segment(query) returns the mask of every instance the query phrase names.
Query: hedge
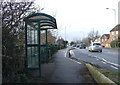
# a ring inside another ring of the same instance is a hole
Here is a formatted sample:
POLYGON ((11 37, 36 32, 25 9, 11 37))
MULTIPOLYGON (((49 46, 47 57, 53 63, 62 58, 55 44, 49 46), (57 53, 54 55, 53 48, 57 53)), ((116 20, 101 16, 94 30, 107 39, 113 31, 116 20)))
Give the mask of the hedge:
POLYGON ((120 46, 120 42, 117 41, 119 40, 114 40, 113 42, 112 40, 110 44, 112 48, 119 48, 120 46))

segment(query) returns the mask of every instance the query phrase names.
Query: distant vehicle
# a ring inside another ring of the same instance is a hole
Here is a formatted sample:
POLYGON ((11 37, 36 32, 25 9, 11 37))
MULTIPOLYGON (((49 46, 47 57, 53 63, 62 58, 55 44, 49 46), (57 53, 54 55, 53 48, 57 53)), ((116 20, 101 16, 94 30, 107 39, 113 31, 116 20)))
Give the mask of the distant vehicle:
POLYGON ((93 43, 89 46, 88 50, 91 51, 95 51, 102 52, 102 47, 100 43, 93 43))
POLYGON ((72 47, 76 47, 76 44, 73 44, 72 47))
POLYGON ((85 49, 86 48, 86 44, 80 44, 79 47, 80 49, 84 48, 85 49))

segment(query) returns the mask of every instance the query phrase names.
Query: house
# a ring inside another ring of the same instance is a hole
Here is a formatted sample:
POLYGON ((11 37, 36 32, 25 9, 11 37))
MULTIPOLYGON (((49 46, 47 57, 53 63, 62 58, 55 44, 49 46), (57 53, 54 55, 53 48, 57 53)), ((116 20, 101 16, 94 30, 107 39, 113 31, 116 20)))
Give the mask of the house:
POLYGON ((94 41, 95 42, 101 43, 101 37, 97 37, 94 41))
POLYGON ((94 42, 98 42, 101 43, 102 46, 107 48, 111 48, 110 44, 111 42, 112 41, 118 39, 119 36, 120 38, 120 24, 116 25, 113 29, 110 30, 110 34, 104 34, 100 37, 97 37, 94 41, 94 42))
POLYGON ((94 44, 96 42, 97 43, 101 43, 101 37, 97 37, 96 39, 95 37, 94 44))
POLYGON ((101 37, 101 43, 103 47, 109 46, 108 45, 108 41, 110 37, 110 35, 108 34, 103 34, 101 37))
POLYGON ((118 38, 120 35, 120 24, 117 25, 111 30, 110 31, 109 39, 105 42, 105 47, 110 48, 111 46, 110 45, 111 41, 118 39, 118 38))
POLYGON ((111 30, 110 31, 110 37, 111 41, 118 39, 118 36, 120 36, 120 24, 119 24, 116 26, 111 30))

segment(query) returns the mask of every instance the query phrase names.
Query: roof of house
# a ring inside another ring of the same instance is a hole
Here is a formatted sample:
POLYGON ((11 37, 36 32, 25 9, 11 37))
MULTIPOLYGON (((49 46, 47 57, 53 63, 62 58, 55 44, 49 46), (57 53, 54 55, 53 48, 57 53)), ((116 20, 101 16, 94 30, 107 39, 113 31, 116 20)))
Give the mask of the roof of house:
POLYGON ((97 37, 92 40, 95 41, 95 40, 100 38, 100 36, 97 37))
POLYGON ((110 35, 108 34, 103 34, 102 37, 105 36, 109 39, 110 35))
POLYGON ((110 29, 110 33, 112 31, 120 31, 120 24, 116 25, 111 31, 110 29))

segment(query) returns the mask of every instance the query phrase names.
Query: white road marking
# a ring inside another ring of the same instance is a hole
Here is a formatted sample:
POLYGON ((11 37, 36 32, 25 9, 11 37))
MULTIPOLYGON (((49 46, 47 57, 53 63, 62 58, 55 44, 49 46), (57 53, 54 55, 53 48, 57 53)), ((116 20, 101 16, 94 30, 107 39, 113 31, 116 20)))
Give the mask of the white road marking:
POLYGON ((97 58, 99 56, 93 56, 97 58))
POLYGON ((95 59, 98 60, 100 59, 95 59))
MULTIPOLYGON (((107 64, 107 63, 112 65, 110 65, 110 66, 115 69, 119 69, 117 68, 120 67, 120 65, 113 63, 110 62, 103 58, 96 56, 92 56, 89 54, 88 53, 89 56, 94 57, 98 60, 101 60, 102 63, 107 64), (114 65, 114 66, 113 67, 113 65, 114 65)), ((73 51, 71 49, 70 51, 70 55, 71 53, 72 57, 75 57, 75 55, 73 51)), ((79 62, 69 58, 71 60, 79 64, 82 64, 79 62)), ((66 51, 66 53, 67 53, 67 52, 66 51)), ((65 55, 66 55, 66 54, 65 53, 65 55)))
POLYGON ((113 63, 108 61, 103 58, 99 59, 107 63, 115 66, 116 67, 120 67, 120 65, 113 63))
POLYGON ((65 53, 64 57, 67 57, 67 53, 68 51, 69 50, 65 51, 65 53))
POLYGON ((68 56, 67 55, 67 52, 66 50, 64 57, 68 56))
POLYGON ((111 65, 112 68, 117 69, 118 69, 118 68, 111 65))
POLYGON ((106 62, 101 61, 102 63, 107 64, 106 62))
POLYGON ((120 65, 110 62, 103 58, 96 56, 92 56, 99 60, 101 60, 102 63, 102 60, 104 64, 108 64, 107 63, 115 66, 116 67, 120 67, 120 65))

